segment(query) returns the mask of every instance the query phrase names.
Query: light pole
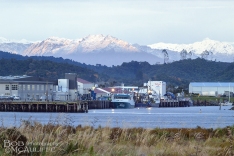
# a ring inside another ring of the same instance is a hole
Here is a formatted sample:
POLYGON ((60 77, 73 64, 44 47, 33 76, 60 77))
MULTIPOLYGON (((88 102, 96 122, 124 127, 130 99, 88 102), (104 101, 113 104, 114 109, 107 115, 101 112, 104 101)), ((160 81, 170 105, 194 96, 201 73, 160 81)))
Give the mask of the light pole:
POLYGON ((66 101, 68 101, 68 92, 66 90, 66 98, 67 96, 66 101))
POLYGON ((75 100, 79 101, 77 100, 79 100, 78 95, 79 95, 78 90, 75 92, 75 97, 76 95, 75 100))

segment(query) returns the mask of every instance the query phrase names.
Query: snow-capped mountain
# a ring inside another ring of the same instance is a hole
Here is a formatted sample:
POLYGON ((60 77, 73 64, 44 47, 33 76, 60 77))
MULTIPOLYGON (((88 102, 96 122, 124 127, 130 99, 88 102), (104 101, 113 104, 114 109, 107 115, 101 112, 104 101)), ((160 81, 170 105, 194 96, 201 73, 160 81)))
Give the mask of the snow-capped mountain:
POLYGON ((108 35, 107 36, 101 35, 89 35, 81 40, 77 48, 79 48, 76 50, 82 50, 82 52, 88 52, 104 50, 113 50, 117 52, 123 51, 124 52, 138 52, 138 49, 133 46, 127 42, 124 41, 108 35))
POLYGON ((60 52, 63 52, 64 55, 71 53, 74 51, 76 46, 79 42, 79 40, 74 40, 62 38, 55 37, 51 37, 47 39, 40 42, 34 43, 29 46, 22 54, 24 55, 33 56, 39 56, 50 55, 50 56, 60 52))
POLYGON ((181 52, 184 49, 188 51, 189 53, 190 51, 193 52, 195 54, 199 55, 200 54, 206 50, 213 53, 214 54, 218 53, 227 54, 233 54, 234 52, 234 47, 233 43, 223 42, 212 40, 208 38, 207 38, 200 42, 196 42, 191 44, 176 44, 158 43, 150 45, 147 45, 153 49, 165 49, 173 51, 181 52))
POLYGON ((17 40, 10 40, 3 37, 0 37, 0 44, 7 43, 16 43, 29 44, 37 42, 40 42, 38 41, 29 41, 25 39, 17 40))
MULTIPOLYGON (((170 51, 179 52, 180 55, 180 53, 183 49, 187 51, 189 53, 190 51, 192 55, 191 58, 204 57, 209 60, 213 60, 224 62, 233 62, 234 58, 233 56, 234 52, 234 44, 232 43, 227 42, 223 42, 212 40, 208 38, 207 38, 200 42, 196 42, 191 44, 178 44, 162 43, 158 43, 150 45, 147 46, 151 48, 157 50, 162 49, 160 50, 165 49, 170 51), (208 52, 206 56, 203 55, 206 50, 208 52)), ((181 58, 180 56, 179 54, 179 58, 181 58)))
POLYGON ((140 50, 127 42, 108 35, 107 36, 101 35, 90 35, 84 38, 75 40, 53 37, 52 37, 40 42, 32 44, 22 53, 23 55, 34 56, 51 56, 67 58, 84 63, 91 64, 117 65, 121 64, 124 62, 129 62, 133 60, 138 61, 147 61, 154 64, 157 60, 161 60, 157 56, 140 50))
POLYGON ((60 53, 68 54, 75 53, 87 53, 96 51, 104 51, 113 50, 117 52, 121 52, 119 51, 126 52, 138 52, 138 49, 132 46, 128 43, 126 42, 110 36, 98 35, 90 35, 86 37, 81 39, 73 40, 61 38, 52 37, 45 40, 41 42, 32 44, 29 48, 24 51, 23 55, 30 55, 28 56, 35 55, 48 55, 60 53))
POLYGON ((26 40, 27 39, 17 40, 19 41, 15 40, 9 40, 5 38, 1 37, 0 38, 0 50, 13 53, 18 54, 20 54, 24 52, 30 45, 34 43, 34 42, 26 40))
POLYGON ((33 56, 50 56, 61 57, 71 59, 83 63, 90 64, 117 65, 124 63, 122 62, 139 61, 146 61, 152 64, 159 63, 163 63, 165 60, 165 53, 161 52, 165 48, 167 52, 166 57, 166 62, 171 62, 176 61, 181 59, 181 52, 184 48, 187 52, 191 51, 191 55, 187 57, 193 59, 202 56, 203 52, 207 50, 210 53, 204 58, 211 60, 226 62, 233 62, 234 47, 234 43, 222 42, 212 40, 207 38, 200 42, 196 42, 191 44, 176 44, 158 43, 146 46, 142 45, 135 44, 131 44, 127 42, 111 36, 97 35, 90 35, 84 38, 75 40, 55 37, 51 37, 42 41, 35 42, 31 42, 26 40, 16 41, 8 40, 4 38, 0 38, 0 50, 24 55, 33 56))

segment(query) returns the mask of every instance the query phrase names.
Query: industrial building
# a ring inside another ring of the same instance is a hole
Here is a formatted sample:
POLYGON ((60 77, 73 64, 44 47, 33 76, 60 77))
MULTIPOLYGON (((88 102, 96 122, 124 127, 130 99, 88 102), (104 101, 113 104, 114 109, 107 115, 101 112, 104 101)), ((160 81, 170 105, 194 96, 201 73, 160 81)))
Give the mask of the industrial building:
POLYGON ((91 89, 94 89, 94 83, 89 82, 82 79, 78 78, 76 73, 65 73, 65 78, 52 81, 41 79, 43 78, 34 77, 25 75, 19 76, 0 76, 0 96, 10 97, 13 96, 19 96, 21 100, 33 100, 38 101, 43 100, 56 101, 54 100, 63 101, 73 101, 78 99, 81 95, 85 94, 89 94, 91 89))
POLYGON ((89 94, 89 91, 90 89, 93 90, 95 86, 95 84, 93 83, 80 78, 77 78, 77 83, 78 93, 82 95, 85 94, 89 94))
POLYGON ((204 96, 223 96, 221 95, 229 96, 229 92, 231 97, 232 96, 233 96, 234 87, 234 83, 232 82, 191 82, 189 85, 189 93, 192 94, 194 93, 197 94, 204 96))
POLYGON ((98 88, 94 83, 78 78, 76 73, 65 73, 65 78, 52 81, 41 79, 43 78, 34 77, 25 75, 21 76, 0 76, 0 96, 19 96, 21 100, 32 100, 39 101, 43 100, 54 101, 73 101, 84 98, 86 99, 90 99, 94 98, 91 94, 95 94, 95 98, 108 96, 108 97, 116 93, 128 93, 147 94, 151 93, 153 95, 157 95, 158 98, 162 97, 166 92, 166 83, 162 81, 149 81, 143 85, 145 86, 141 88, 134 86, 125 86, 122 83, 121 86, 115 86, 107 88, 98 88))
POLYGON ((0 96, 18 96, 22 99, 20 100, 39 100, 42 98, 40 97, 45 97, 48 99, 52 99, 54 87, 55 84, 56 86, 56 82, 47 81, 40 78, 24 75, 22 76, 0 76, 0 96))
POLYGON ((77 75, 74 73, 65 73, 65 79, 58 79, 58 85, 56 86, 56 90, 53 91, 54 95, 53 101, 54 100, 68 101, 77 99, 77 75))

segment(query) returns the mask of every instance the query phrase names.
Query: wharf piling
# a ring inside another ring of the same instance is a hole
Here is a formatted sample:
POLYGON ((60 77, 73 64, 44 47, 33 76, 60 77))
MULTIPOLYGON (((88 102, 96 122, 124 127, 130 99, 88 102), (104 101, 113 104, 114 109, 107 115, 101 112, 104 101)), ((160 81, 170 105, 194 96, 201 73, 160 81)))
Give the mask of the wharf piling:
POLYGON ((160 107, 189 107, 190 106, 189 101, 185 101, 173 100, 161 100, 159 106, 160 107))
MULTIPOLYGON (((66 101, 57 101, 59 102, 49 101, 0 101, 0 112, 56 112, 81 113, 87 113, 89 109, 107 109, 112 108, 111 101, 87 100, 89 101, 76 101, 72 102, 66 101)), ((161 100, 159 106, 157 107, 189 107, 189 101, 168 100, 161 100)))
POLYGON ((66 112, 73 113, 71 112, 83 113, 87 113, 88 111, 88 103, 86 102, 81 101, 75 102, 46 102, 48 101, 43 102, 39 102, 15 101, 1 101, 0 104, 0 112, 66 112))
POLYGON ((111 108, 111 103, 110 105, 111 101, 103 101, 93 100, 91 101, 86 101, 88 104, 89 109, 107 109, 111 108))

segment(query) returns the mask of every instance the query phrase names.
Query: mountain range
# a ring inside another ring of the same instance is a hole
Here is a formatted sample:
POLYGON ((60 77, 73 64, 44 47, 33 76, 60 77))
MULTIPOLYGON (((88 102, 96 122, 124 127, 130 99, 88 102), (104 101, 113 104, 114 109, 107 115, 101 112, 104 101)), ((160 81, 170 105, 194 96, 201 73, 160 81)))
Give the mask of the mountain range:
POLYGON ((210 60, 224 62, 233 62, 234 58, 233 56, 234 52, 234 43, 215 41, 207 38, 200 42, 196 42, 191 44, 178 44, 158 43, 147 45, 132 44, 109 35, 90 35, 81 39, 75 40, 55 37, 51 37, 46 39, 42 41, 33 42, 25 40, 18 41, 10 40, 0 37, 0 51, 4 51, 22 55, 25 56, 50 56, 67 58, 76 61, 83 63, 95 65, 96 64, 100 64, 109 66, 122 64, 124 62, 138 61, 143 62, 145 61, 151 64, 161 64, 165 62, 171 62, 189 58, 194 59, 200 57, 210 60), (166 53, 161 52, 165 49, 166 53))

